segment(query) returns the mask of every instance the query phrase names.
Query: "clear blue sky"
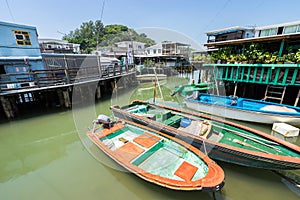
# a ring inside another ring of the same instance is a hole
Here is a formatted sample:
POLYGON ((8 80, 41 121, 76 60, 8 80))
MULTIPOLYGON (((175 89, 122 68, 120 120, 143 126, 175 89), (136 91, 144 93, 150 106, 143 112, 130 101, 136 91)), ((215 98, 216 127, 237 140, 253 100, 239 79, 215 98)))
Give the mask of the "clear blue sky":
MULTIPOLYGON (((88 0, 84 1, 72 0, 29 0, 25 1, 17 0, 0 0, 0 21, 11 22, 29 25, 37 27, 38 33, 40 38, 61 38, 63 33, 67 33, 79 27, 84 22, 91 20, 95 21, 101 18, 103 1, 105 1, 102 19, 104 25, 111 24, 122 24, 134 29, 143 30, 146 28, 154 27, 163 30, 178 32, 185 36, 190 38, 200 45, 206 42, 206 37, 205 32, 217 29, 227 28, 233 26, 262 26, 300 20, 300 0, 253 0, 249 1, 237 0, 125 0, 88 0)), ((169 34, 162 34, 166 38, 169 34)))

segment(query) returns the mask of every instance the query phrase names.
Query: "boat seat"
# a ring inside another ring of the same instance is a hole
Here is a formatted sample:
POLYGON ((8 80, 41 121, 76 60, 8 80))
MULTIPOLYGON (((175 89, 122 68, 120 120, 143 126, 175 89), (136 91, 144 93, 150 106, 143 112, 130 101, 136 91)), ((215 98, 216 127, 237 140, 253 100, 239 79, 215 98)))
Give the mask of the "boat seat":
POLYGON ((180 122, 183 117, 176 115, 175 115, 170 118, 164 121, 163 120, 163 124, 170 126, 171 126, 179 122, 180 122))
POLYGON ((131 161, 138 156, 144 152, 144 149, 143 149, 135 144, 131 142, 128 142, 119 148, 115 150, 116 155, 117 154, 123 159, 127 161, 131 161))
POLYGON ((125 126, 123 124, 117 123, 119 124, 114 124, 114 126, 110 128, 106 128, 102 130, 98 133, 96 134, 99 139, 100 139, 113 133, 124 128, 125 126))
POLYGON ((191 181, 191 180, 197 171, 198 169, 197 167, 185 161, 178 167, 179 168, 175 171, 174 175, 175 175, 181 178, 186 181, 191 181))
POLYGON ((145 133, 135 138, 134 139, 133 141, 142 146, 146 148, 149 148, 158 142, 161 138, 159 137, 146 132, 145 133))

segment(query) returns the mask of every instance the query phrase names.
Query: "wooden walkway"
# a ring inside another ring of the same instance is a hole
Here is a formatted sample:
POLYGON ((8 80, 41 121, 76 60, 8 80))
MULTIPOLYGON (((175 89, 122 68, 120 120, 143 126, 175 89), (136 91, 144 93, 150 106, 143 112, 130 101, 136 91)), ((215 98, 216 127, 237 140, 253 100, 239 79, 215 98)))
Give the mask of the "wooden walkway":
POLYGON ((126 67, 118 66, 114 66, 109 68, 105 67, 90 66, 86 66, 86 67, 66 69, 64 68, 59 68, 43 70, 34 70, 28 73, 8 74, 2 74, 0 78, 0 96, 19 93, 24 92, 28 92, 47 89, 52 89, 71 86, 75 85, 88 83, 92 82, 105 81, 103 80, 118 78, 123 76, 135 74, 135 70, 132 66, 126 67))

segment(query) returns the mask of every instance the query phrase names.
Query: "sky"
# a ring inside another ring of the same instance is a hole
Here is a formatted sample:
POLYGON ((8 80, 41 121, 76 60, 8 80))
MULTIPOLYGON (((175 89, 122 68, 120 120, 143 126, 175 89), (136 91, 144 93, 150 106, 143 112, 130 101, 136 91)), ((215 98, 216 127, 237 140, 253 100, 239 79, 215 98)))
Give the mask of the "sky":
POLYGON ((0 0, 0 21, 29 25, 37 28, 39 38, 48 38, 61 39, 63 35, 80 27, 83 22, 101 20, 104 25, 115 24, 123 24, 140 32, 144 32, 158 43, 165 40, 189 43, 195 48, 204 49, 203 45, 207 39, 206 32, 235 26, 253 26, 258 27, 300 20, 300 0, 253 0, 249 1, 241 0, 138 0, 90 0, 86 1, 78 0, 0 0))

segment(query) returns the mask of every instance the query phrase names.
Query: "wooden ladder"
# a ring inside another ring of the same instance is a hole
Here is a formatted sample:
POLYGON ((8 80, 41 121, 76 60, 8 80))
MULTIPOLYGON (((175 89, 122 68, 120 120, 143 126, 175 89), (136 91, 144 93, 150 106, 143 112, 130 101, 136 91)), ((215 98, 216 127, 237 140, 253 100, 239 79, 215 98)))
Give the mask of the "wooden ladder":
POLYGON ((285 95, 286 87, 287 86, 282 87, 284 86, 277 86, 267 85, 265 93, 265 97, 261 100, 267 101, 268 100, 272 101, 270 100, 274 100, 281 101, 278 103, 282 103, 285 95))

